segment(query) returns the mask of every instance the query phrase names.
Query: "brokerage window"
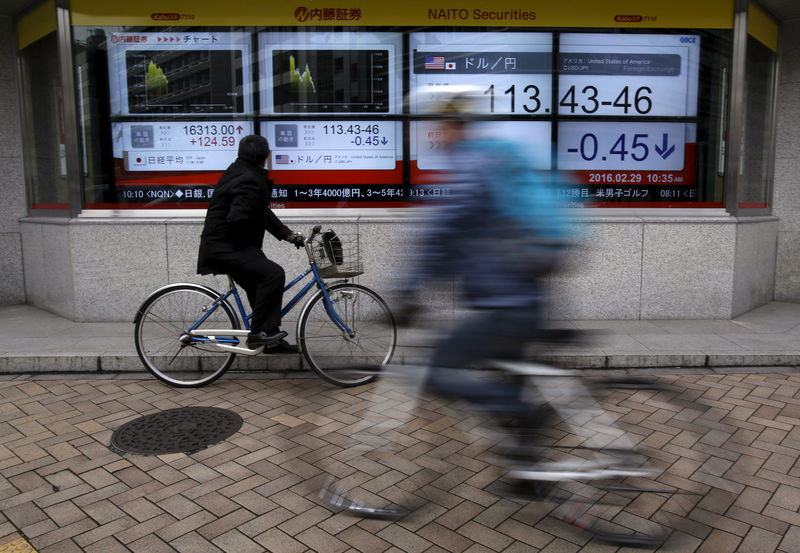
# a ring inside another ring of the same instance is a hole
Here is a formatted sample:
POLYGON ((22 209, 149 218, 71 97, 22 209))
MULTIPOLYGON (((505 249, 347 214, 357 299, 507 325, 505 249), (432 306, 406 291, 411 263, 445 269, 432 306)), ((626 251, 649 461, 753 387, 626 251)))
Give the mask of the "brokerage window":
POLYGON ((534 169, 557 172, 563 195, 577 206, 721 207, 725 79, 731 46, 730 31, 671 29, 646 30, 451 28, 378 27, 296 28, 243 27, 233 28, 171 28, 74 27, 75 52, 82 103, 81 117, 84 141, 85 209, 206 208, 220 174, 235 158, 239 140, 251 132, 266 136, 272 148, 273 206, 286 208, 367 207, 407 206, 445 190, 432 187, 445 165, 434 117, 428 117, 426 101, 464 85, 480 91, 480 135, 515 139, 527 151, 534 169))
POLYGON ((274 181, 273 200, 278 207, 329 207, 386 206, 399 205, 405 200, 406 190, 403 174, 403 127, 401 122, 403 87, 402 64, 402 34, 393 32, 350 32, 313 31, 309 32, 258 32, 259 56, 260 113, 267 119, 260 122, 259 132, 267 138, 273 150, 271 176, 274 181))

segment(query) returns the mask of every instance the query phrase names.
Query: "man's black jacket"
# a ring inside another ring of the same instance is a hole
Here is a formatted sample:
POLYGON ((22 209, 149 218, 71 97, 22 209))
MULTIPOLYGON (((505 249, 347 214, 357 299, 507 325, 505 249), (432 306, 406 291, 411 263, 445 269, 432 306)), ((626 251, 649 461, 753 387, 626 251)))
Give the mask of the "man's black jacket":
POLYGON ((240 251, 245 257, 244 249, 256 247, 260 250, 264 239, 265 230, 280 240, 287 239, 291 232, 268 207, 273 183, 268 178, 268 173, 265 169, 238 158, 223 174, 214 190, 211 202, 208 209, 201 237, 197 271, 201 274, 220 273, 226 272, 225 266, 220 264, 221 259, 230 260, 240 251))

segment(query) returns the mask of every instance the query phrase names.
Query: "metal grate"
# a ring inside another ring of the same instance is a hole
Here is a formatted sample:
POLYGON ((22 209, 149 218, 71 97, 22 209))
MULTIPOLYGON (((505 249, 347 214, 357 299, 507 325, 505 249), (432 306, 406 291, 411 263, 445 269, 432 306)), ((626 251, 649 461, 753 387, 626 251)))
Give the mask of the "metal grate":
POLYGON ((312 258, 316 264, 320 275, 324 278, 346 278, 363 274, 363 270, 358 233, 346 233, 338 234, 331 229, 315 236, 311 245, 312 258))
POLYGON ((173 453, 194 453, 226 439, 236 433, 243 424, 242 418, 234 412, 214 407, 185 407, 164 411, 132 420, 115 430, 111 438, 110 448, 123 453, 132 453, 148 455, 157 455, 173 453))

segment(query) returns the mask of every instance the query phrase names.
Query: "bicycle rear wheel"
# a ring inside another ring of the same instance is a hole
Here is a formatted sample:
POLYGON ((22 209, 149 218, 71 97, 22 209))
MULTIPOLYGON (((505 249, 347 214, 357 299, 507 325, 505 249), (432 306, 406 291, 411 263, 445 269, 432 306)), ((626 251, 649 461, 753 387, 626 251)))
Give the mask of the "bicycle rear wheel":
MULTIPOLYGON (((148 371, 161 381, 176 387, 200 387, 215 381, 231 366, 236 354, 224 351, 211 344, 189 340, 187 332, 208 310, 220 295, 199 285, 179 284, 158 290, 144 302, 135 319, 135 343, 138 356, 148 371)), ((227 302, 222 302, 198 328, 239 329, 239 321, 234 311, 227 302)))
POLYGON ((298 340, 304 357, 313 371, 326 381, 344 387, 356 386, 373 381, 376 377, 376 370, 390 361, 396 347, 396 328, 394 319, 384 300, 375 292, 361 285, 342 283, 327 288, 333 310, 338 318, 353 331, 349 335, 334 323, 334 312, 329 313, 321 290, 305 306, 298 325, 298 340))

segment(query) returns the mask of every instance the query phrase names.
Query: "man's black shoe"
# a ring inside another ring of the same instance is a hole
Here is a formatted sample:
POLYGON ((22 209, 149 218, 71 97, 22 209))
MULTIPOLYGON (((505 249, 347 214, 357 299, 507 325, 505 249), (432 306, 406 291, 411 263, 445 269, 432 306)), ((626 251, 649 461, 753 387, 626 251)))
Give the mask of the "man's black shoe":
POLYGON ((299 353, 298 345, 293 345, 283 339, 282 339, 275 344, 267 347, 264 353, 273 354, 295 354, 299 353))
POLYGON ((254 349, 260 346, 268 347, 277 343, 287 336, 288 332, 276 330, 271 332, 265 331, 251 332, 248 336, 246 342, 247 348, 254 349))

